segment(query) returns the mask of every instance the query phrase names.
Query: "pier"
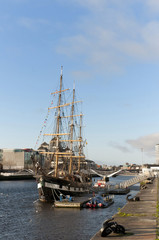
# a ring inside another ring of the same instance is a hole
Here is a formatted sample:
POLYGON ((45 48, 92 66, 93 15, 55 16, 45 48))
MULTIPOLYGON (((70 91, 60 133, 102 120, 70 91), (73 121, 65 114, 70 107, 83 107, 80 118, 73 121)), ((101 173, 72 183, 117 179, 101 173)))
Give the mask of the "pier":
MULTIPOLYGON (((119 224, 124 226, 126 231, 124 236, 123 235, 112 233, 105 238, 109 239, 128 240, 138 240, 143 239, 152 240, 159 239, 159 230, 158 225, 159 221, 158 212, 159 211, 158 206, 158 201, 159 197, 158 188, 159 179, 155 178, 152 184, 146 184, 146 188, 140 191, 137 195, 140 199, 140 201, 135 201, 129 202, 113 216, 115 221, 119 224)), ((90 239, 93 240, 100 240, 104 239, 104 238, 100 236, 100 230, 90 239)), ((101 227, 103 226, 99 226, 99 230, 101 227)))
POLYGON ((62 201, 56 201, 54 202, 54 206, 60 208, 82 208, 84 204, 90 200, 91 199, 90 197, 92 196, 89 196, 85 197, 76 197, 72 200, 74 201, 69 201, 66 199, 65 199, 62 201))

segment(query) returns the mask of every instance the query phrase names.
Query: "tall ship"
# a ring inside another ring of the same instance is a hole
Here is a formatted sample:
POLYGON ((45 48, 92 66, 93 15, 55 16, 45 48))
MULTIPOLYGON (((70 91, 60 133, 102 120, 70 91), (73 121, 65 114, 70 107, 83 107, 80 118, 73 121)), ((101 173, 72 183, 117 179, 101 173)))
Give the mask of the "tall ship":
POLYGON ((51 105, 48 109, 49 113, 53 111, 54 115, 54 121, 52 118, 53 127, 51 124, 49 128, 50 132, 44 133, 42 137, 49 137, 49 143, 45 142, 38 148, 39 153, 44 159, 45 164, 41 167, 38 162, 35 164, 36 168, 36 176, 39 195, 40 200, 45 201, 54 201, 60 199, 61 197, 65 198, 67 196, 80 196, 89 192, 90 188, 92 184, 91 176, 87 168, 87 164, 84 152, 84 148, 87 143, 82 137, 83 129, 82 131, 83 123, 83 114, 79 110, 79 104, 82 102, 76 100, 75 87, 74 87, 70 94, 70 89, 64 89, 63 84, 63 69, 61 66, 61 71, 59 89, 51 93, 57 101, 52 101, 51 105), (71 96, 71 100, 66 96, 67 95, 71 96), (54 102, 57 104, 54 107, 54 102))

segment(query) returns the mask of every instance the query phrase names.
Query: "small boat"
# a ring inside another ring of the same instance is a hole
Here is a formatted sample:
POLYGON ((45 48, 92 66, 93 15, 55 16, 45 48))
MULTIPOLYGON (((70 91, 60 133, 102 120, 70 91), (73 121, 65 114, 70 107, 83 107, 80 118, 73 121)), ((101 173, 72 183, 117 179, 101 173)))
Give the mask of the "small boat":
POLYGON ((99 195, 92 197, 86 204, 85 203, 83 207, 90 208, 106 208, 110 206, 110 205, 114 203, 113 196, 108 196, 104 198, 100 195, 99 195))
POLYGON ((103 188, 107 187, 106 186, 106 182, 103 178, 103 180, 97 180, 97 181, 94 185, 93 187, 98 188, 98 187, 103 188))

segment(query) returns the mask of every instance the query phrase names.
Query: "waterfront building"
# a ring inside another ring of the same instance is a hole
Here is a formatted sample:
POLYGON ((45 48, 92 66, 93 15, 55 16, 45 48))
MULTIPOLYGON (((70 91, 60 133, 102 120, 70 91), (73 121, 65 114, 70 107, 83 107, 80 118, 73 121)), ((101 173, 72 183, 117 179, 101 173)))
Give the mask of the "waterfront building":
POLYGON ((2 166, 3 170, 13 170, 30 169, 28 168, 33 169, 33 162, 31 156, 34 154, 36 158, 36 161, 40 161, 41 159, 41 157, 38 152, 37 152, 32 149, 0 149, 0 166, 2 166))
POLYGON ((143 168, 142 169, 142 173, 145 174, 150 174, 148 173, 153 172, 155 176, 156 175, 157 176, 158 175, 159 177, 159 164, 144 164, 143 168))

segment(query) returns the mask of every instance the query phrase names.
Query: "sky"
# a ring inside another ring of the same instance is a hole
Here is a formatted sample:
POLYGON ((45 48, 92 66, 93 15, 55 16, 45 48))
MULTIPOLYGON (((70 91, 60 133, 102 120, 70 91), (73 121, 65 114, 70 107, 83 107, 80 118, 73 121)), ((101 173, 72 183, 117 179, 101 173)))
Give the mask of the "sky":
POLYGON ((154 0, 57 0, 0 0, 0 110, 0 148, 34 148, 50 104, 51 97, 50 93, 56 89, 60 76, 60 69, 63 65, 63 77, 65 88, 72 87, 74 81, 79 97, 83 101, 84 123, 84 134, 88 143, 85 152, 88 159, 94 160, 97 164, 118 165, 128 163, 133 164, 152 163, 156 162, 155 144, 159 144, 159 14, 159 1, 154 0))

